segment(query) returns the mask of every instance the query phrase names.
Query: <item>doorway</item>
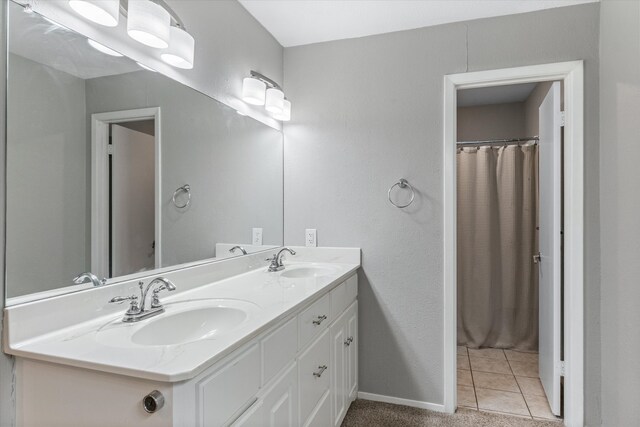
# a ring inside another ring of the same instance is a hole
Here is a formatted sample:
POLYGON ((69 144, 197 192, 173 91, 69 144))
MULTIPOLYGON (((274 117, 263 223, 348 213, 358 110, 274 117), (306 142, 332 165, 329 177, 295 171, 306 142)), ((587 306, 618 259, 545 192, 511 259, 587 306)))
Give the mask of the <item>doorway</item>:
MULTIPOLYGON (((551 255, 557 258, 564 267, 562 277, 564 288, 563 301, 556 297, 556 291, 551 292, 551 311, 558 314, 554 317, 540 314, 547 320, 551 320, 552 340, 556 340, 551 347, 549 361, 558 354, 558 363, 552 362, 550 366, 552 372, 551 391, 545 386, 545 394, 551 394, 551 400, 557 401, 556 411, 561 407, 567 425, 582 425, 583 415, 583 336, 583 280, 582 276, 583 258, 583 186, 582 178, 583 164, 583 136, 582 61, 573 62, 451 75, 445 77, 445 234, 445 411, 453 412, 463 396, 457 396, 457 357, 458 321, 457 316, 458 252, 457 219, 458 197, 456 155, 457 149, 457 91, 460 90, 549 81, 558 81, 564 83, 565 134, 564 147, 558 149, 563 159, 558 159, 564 166, 564 182, 562 186, 564 197, 557 205, 563 212, 556 217, 562 218, 564 225, 564 245, 562 253, 555 252, 551 255), (560 376, 563 367, 559 360, 564 360, 564 401, 559 401, 560 393, 555 393, 555 382, 560 386, 560 376), (565 337, 560 345, 560 330, 565 337), (561 304, 565 311, 560 315, 561 304)), ((504 350, 492 348, 483 355, 503 356, 507 367, 511 364, 504 350)), ((528 356, 510 354, 512 362, 514 357, 536 357, 528 356)), ((541 149, 541 144, 532 150, 541 149)), ((546 327, 541 321, 540 328, 546 327)), ((558 90, 557 99, 561 99, 558 90)), ((535 147, 535 140, 530 145, 535 147)))
POLYGON ((92 114, 92 233, 91 248, 92 271, 100 277, 108 278, 125 276, 161 267, 161 243, 160 168, 160 108, 144 109, 92 114))
POLYGON ((457 343, 458 405, 477 410, 497 412, 532 418, 556 420, 561 414, 561 373, 558 368, 561 362, 561 293, 561 262, 560 251, 562 238, 561 221, 561 82, 541 82, 458 90, 457 95, 457 135, 456 170, 457 188, 457 343))

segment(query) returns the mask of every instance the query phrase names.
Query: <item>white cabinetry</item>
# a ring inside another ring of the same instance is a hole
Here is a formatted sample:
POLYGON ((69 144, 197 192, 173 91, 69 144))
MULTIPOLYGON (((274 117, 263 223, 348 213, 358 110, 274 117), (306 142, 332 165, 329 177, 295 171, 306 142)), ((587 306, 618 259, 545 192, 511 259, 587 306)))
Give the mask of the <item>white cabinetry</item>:
POLYGON ((19 412, 18 426, 63 425, 67 427, 120 426, 143 425, 169 427, 185 426, 214 427, 222 426, 249 427, 339 426, 357 392, 357 278, 355 274, 336 287, 318 295, 311 301, 194 378, 176 383, 157 382, 23 358, 18 359, 17 405, 19 412), (157 413, 149 414, 142 409, 142 397, 153 390, 159 390, 164 396, 166 403, 157 413))

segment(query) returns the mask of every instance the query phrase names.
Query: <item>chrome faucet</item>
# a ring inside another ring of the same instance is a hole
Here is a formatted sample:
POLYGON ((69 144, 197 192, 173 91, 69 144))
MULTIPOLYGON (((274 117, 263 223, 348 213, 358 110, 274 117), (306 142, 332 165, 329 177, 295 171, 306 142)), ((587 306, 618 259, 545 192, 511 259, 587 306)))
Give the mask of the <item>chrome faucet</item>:
POLYGON ((82 273, 73 279, 73 283, 77 285, 85 284, 87 283, 91 283, 95 286, 100 286, 105 284, 107 280, 106 278, 100 279, 94 274, 90 272, 82 273))
POLYGON ((134 295, 123 297, 117 296, 111 299, 108 303, 122 303, 130 299, 130 306, 123 317, 123 321, 128 323, 135 322, 160 314, 164 312, 164 308, 160 302, 159 297, 159 293, 164 290, 171 291, 176 290, 176 286, 170 280, 163 277, 154 278, 145 288, 142 281, 138 282, 141 298, 139 306, 138 303, 138 297, 134 295), (146 303, 148 292, 157 284, 161 284, 153 289, 150 307, 147 310, 146 303))
POLYGON ((236 250, 240 250, 242 253, 242 255, 247 255, 247 251, 241 246, 237 245, 238 246, 235 246, 230 249, 229 250, 230 253, 235 253, 236 250))
POLYGON ((267 258, 266 261, 271 261, 268 270, 270 272, 276 272, 281 270, 285 268, 282 262, 282 256, 285 251, 289 252, 292 255, 296 255, 296 252, 293 250, 285 247, 276 254, 271 258, 267 258))

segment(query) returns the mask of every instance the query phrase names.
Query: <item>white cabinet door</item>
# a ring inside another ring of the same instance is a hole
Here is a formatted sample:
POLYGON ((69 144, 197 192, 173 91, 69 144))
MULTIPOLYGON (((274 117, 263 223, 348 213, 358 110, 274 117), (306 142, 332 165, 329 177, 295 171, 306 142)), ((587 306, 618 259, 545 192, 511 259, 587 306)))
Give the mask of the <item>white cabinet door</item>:
POLYGON ((263 427, 263 401, 257 401, 235 422, 232 425, 232 427, 263 427))
POLYGON ((330 331, 331 337, 331 394, 333 411, 332 412, 333 416, 332 425, 339 426, 347 408, 347 391, 348 359, 347 361, 348 351, 346 333, 346 316, 342 315, 338 319, 331 327, 330 331))
POLYGON ((332 416, 331 411, 331 404, 330 393, 328 390, 322 397, 320 401, 306 422, 302 427, 326 427, 331 425, 331 420, 332 416))
POLYGON ((358 386, 358 328, 358 306, 356 300, 347 311, 345 330, 346 330, 346 343, 347 353, 346 357, 347 363, 347 373, 346 377, 347 393, 347 408, 348 410, 349 402, 356 398, 358 386))
POLYGON ((297 364, 294 362, 263 397, 263 420, 260 426, 277 427, 294 427, 298 425, 298 387, 297 364))

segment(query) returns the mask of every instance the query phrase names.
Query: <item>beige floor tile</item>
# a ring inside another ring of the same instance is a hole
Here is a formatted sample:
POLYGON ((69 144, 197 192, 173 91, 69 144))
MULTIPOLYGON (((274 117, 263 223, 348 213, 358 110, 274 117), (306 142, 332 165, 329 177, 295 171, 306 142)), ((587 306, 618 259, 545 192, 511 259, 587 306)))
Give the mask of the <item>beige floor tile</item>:
POLYGON ((471 374, 471 371, 467 370, 458 369, 457 372, 457 385, 468 386, 473 387, 473 382, 471 374))
POLYGON ((528 362, 510 361, 509 363, 513 372, 513 374, 517 376, 539 378, 538 368, 538 364, 536 360, 536 362, 528 362))
POLYGON ((471 356, 471 367, 473 371, 489 372, 505 374, 512 374, 511 370, 507 361, 505 360, 492 359, 479 357, 471 356))
POLYGON ((473 387, 463 386, 458 385, 457 390, 457 402, 458 406, 470 407, 476 409, 477 409, 477 406, 475 392, 473 387))
POLYGON ((457 355, 457 368, 460 369, 470 370, 469 361, 468 356, 464 355, 457 355))
POLYGON ((527 416, 530 413, 523 397, 520 393, 515 393, 503 391, 476 388, 479 410, 487 410, 507 413, 527 416))
POLYGON ((513 375, 500 374, 475 371, 473 373, 473 380, 476 388, 482 388, 506 391, 515 392, 520 392, 520 390, 513 375))
POLYGON ((531 415, 537 418, 556 420, 556 418, 553 413, 552 413, 547 400, 545 396, 525 396, 525 399, 531 413, 531 415))
POLYGON ((524 396, 546 396, 543 388, 539 378, 523 377, 516 377, 516 380, 524 396))
POLYGON ((467 355, 467 348, 464 346, 457 346, 457 354, 460 355, 467 355))
POLYGON ((539 357, 538 353, 530 352, 523 352, 511 350, 503 350, 506 356, 509 361, 529 362, 533 362, 537 363, 539 357))
POLYGON ((505 355, 502 349, 487 348, 483 349, 468 349, 470 356, 489 358, 495 359, 506 360, 505 355))

